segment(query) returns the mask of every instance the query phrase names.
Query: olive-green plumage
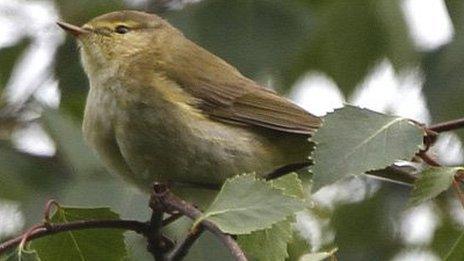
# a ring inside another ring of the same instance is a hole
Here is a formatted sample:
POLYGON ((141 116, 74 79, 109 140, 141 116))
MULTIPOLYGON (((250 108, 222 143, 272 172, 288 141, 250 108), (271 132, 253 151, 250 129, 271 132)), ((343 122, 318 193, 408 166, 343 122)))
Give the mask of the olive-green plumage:
POLYGON ((246 172, 255 172, 262 175, 285 165, 307 161, 310 148, 307 138, 320 126, 320 119, 310 114, 291 102, 245 77, 232 66, 184 37, 182 33, 156 15, 133 11, 121 11, 103 15, 92 20, 80 28, 60 22, 62 27, 77 36, 81 49, 82 63, 91 84, 86 106, 83 127, 85 138, 98 153, 109 168, 137 183, 141 188, 148 189, 153 180, 199 184, 221 184, 227 177, 246 172))

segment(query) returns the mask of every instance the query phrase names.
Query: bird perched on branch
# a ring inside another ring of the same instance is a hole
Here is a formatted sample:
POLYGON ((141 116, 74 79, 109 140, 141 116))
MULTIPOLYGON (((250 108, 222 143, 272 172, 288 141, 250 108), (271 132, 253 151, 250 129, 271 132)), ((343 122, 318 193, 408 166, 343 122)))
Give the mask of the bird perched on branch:
POLYGON ((83 126, 84 137, 90 145, 100 156, 109 169, 122 175, 135 183, 141 188, 148 189, 153 181, 168 182, 176 184, 219 185, 231 176, 243 173, 254 172, 261 176, 283 167, 308 162, 311 146, 307 140, 321 124, 320 119, 307 112, 290 101, 263 87, 241 74, 236 68, 189 40, 178 30, 156 15, 135 11, 118 11, 99 16, 80 27, 62 22, 57 23, 64 29, 75 36, 79 43, 83 67, 89 79, 90 87, 86 105, 83 126))

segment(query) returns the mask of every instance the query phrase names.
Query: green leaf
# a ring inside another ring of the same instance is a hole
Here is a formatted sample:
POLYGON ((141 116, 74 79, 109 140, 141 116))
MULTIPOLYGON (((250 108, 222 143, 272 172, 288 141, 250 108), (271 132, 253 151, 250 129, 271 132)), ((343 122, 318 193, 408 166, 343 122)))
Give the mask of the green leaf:
POLYGON ((287 244, 292 238, 292 230, 291 221, 285 220, 273 225, 270 229, 256 231, 248 235, 238 235, 238 243, 248 256, 252 257, 256 260, 265 261, 278 261, 283 260, 288 257, 287 248, 287 244))
POLYGON ((301 181, 296 173, 291 173, 270 181, 271 186, 275 188, 283 190, 284 194, 290 196, 292 196, 303 199, 304 198, 302 182, 301 181))
POLYGON ((411 39, 407 24, 404 18, 404 14, 403 9, 399 0, 377 0, 376 9, 377 18, 383 29, 383 33, 382 37, 384 37, 386 45, 385 46, 385 53, 387 57, 391 62, 394 68, 398 71, 414 64, 418 61, 419 56, 411 39))
POLYGON ((415 183, 412 192, 409 202, 408 206, 414 206, 420 204, 437 196, 441 193, 445 191, 450 188, 454 179, 455 175, 459 172, 464 171, 464 168, 460 167, 432 167, 423 171, 415 183))
MULTIPOLYGON (((211 233, 203 233, 199 239, 195 243, 188 253, 184 260, 187 261, 195 261, 212 260, 229 261, 233 261, 235 260, 230 253, 230 251, 211 233)), ((146 260, 152 260, 151 258, 146 260)))
POLYGON ((256 179, 254 174, 245 174, 228 179, 223 186, 215 200, 201 218, 195 222, 199 223, 202 219, 206 219, 216 224, 223 232, 233 234, 247 234, 254 231, 262 229, 269 228, 274 224, 285 219, 290 215, 304 208, 301 200, 284 194, 282 190, 274 188, 268 183, 262 180, 256 179))
MULTIPOLYGON (((229 251, 212 233, 203 233, 193 246, 189 251, 187 256, 185 257, 185 261, 213 260, 230 261, 234 260, 229 251)), ((187 232, 192 226, 192 220, 186 217, 183 217, 163 228, 163 232, 165 236, 178 243, 180 240, 184 239, 187 232)))
POLYGON ((445 261, 460 261, 464 255, 464 231, 458 238, 451 248, 450 250, 443 259, 445 261))
POLYGON ((321 261, 326 259, 334 255, 334 253, 339 249, 335 248, 327 252, 323 252, 313 253, 306 254, 299 259, 299 261, 321 261))
POLYGON ((385 168, 398 160, 410 160, 422 146, 424 131, 409 120, 404 118, 387 115, 349 105, 325 116, 323 125, 313 138, 317 145, 313 156, 315 164, 312 169, 314 176, 314 190, 338 180, 349 175, 359 175, 369 171, 385 168))
MULTIPOLYGON (((33 240, 30 246, 34 249, 42 260, 53 261, 58 261, 65 260, 69 261, 78 260, 94 261, 107 260, 121 260, 127 255, 123 237, 124 230, 110 229, 88 229, 86 230, 76 230, 57 234, 33 240)), ((113 212, 108 208, 81 208, 59 207, 50 220, 54 223, 63 223, 80 220, 105 219, 119 219, 119 215, 113 212)))
MULTIPOLYGON (((427 101, 427 106, 432 118, 435 122, 448 121, 446 120, 461 118, 464 110, 464 103, 461 102, 464 98, 464 82, 460 68, 462 68, 464 59, 464 54, 462 51, 464 47, 464 1, 448 0, 444 1, 447 6, 447 10, 453 23, 453 37, 450 42, 433 50, 426 53, 423 57, 422 66, 425 79, 423 86, 423 91, 427 101)), ((464 138, 464 130, 455 131, 460 135, 461 139, 464 138)))
MULTIPOLYGON (((259 260, 270 261, 277 260, 275 261, 283 260, 288 257, 287 248, 287 244, 292 238, 292 218, 290 218, 273 225, 271 228, 252 232, 251 234, 238 236, 238 242, 247 255, 259 260)), ((304 197, 302 184, 296 173, 291 173, 269 182, 272 187, 283 190, 285 195, 297 197, 303 199, 304 197)))
POLYGON ((46 193, 50 194, 52 189, 59 187, 67 181, 66 175, 58 175, 63 173, 56 174, 63 168, 55 158, 42 157, 38 157, 25 153, 20 152, 11 146, 11 144, 5 141, 0 141, 0 175, 1 179, 0 186, 0 197, 6 199, 10 199, 23 202, 30 198, 37 199, 38 193, 46 193), (29 193, 32 189, 35 193, 29 193))

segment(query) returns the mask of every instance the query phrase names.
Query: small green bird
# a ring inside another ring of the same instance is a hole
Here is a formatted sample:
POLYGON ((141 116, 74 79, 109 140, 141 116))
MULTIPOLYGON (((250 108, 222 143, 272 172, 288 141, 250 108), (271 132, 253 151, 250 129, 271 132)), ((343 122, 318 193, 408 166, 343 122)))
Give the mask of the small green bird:
POLYGON ((226 62, 189 40, 178 30, 156 15, 135 11, 118 11, 99 16, 80 27, 61 22, 57 23, 64 29, 77 37, 84 69, 89 79, 90 89, 87 99, 83 124, 84 137, 111 171, 121 174, 145 190, 150 189, 150 184, 154 181, 205 186, 222 184, 227 178, 237 174, 254 172, 261 176, 283 167, 308 161, 311 145, 307 140, 321 124, 321 120, 284 98, 252 81, 226 62))

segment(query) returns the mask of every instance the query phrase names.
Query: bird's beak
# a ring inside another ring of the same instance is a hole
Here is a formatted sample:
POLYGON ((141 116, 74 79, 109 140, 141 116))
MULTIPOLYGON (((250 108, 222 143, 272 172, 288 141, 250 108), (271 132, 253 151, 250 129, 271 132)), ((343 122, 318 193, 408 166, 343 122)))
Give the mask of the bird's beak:
POLYGON ((90 31, 74 25, 68 23, 62 22, 57 22, 58 26, 59 26, 66 31, 76 37, 82 36, 81 35, 89 33, 90 31))

